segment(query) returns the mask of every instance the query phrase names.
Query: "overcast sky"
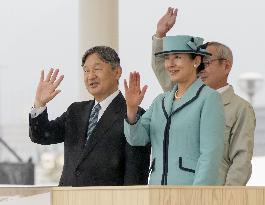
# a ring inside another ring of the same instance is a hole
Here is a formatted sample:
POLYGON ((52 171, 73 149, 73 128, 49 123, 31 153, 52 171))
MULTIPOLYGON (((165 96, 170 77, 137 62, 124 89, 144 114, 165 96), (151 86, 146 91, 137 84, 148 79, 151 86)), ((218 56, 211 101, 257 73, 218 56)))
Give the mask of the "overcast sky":
POLYGON ((0 64, 2 68, 0 71, 0 96, 1 116, 2 124, 17 123, 28 123, 28 113, 34 101, 35 91, 39 78, 41 69, 46 69, 46 71, 51 67, 60 68, 65 75, 65 79, 61 86, 62 92, 55 100, 49 103, 52 117, 58 116, 68 107, 70 103, 78 99, 78 68, 78 41, 78 27, 77 2, 70 0, 47 0, 43 1, 35 0, 27 0, 23 1, 15 0, 0 0, 0 64))
MULTIPOLYGON (((78 57, 78 1, 66 0, 48 0, 44 1, 28 0, 23 1, 15 0, 0 0, 0 63, 1 67, 0 74, 0 93, 1 119, 21 122, 27 120, 26 114, 33 103, 35 91, 39 76, 40 68, 59 67, 66 76, 61 86, 63 92, 50 104, 51 116, 55 117, 66 109, 72 101, 78 100, 78 84, 80 80, 78 76, 80 61, 78 57), (13 111, 15 114, 10 115, 13 111)), ((150 66, 151 52, 151 37, 155 32, 157 20, 165 13, 168 6, 178 7, 179 11, 176 24, 169 35, 186 34, 203 37, 208 41, 220 41, 230 46, 234 54, 234 65, 229 80, 239 95, 247 97, 238 86, 238 80, 240 75, 245 72, 258 72, 265 76, 265 63, 263 54, 265 45, 265 29, 262 21, 265 17, 263 1, 254 0, 241 2, 225 0, 221 1, 203 0, 199 1, 175 0, 158 0, 150 2, 137 0, 133 1, 123 0, 120 4, 119 23, 120 29, 119 33, 120 47, 119 51, 123 68, 123 78, 128 76, 129 71, 134 70, 140 71, 143 83, 148 84, 149 88, 143 103, 143 107, 147 108, 155 97, 162 91, 155 78, 150 66)), ((254 106, 264 106, 265 96, 265 84, 263 90, 258 92, 254 102, 254 106)), ((124 88, 121 82, 121 91, 124 88)))

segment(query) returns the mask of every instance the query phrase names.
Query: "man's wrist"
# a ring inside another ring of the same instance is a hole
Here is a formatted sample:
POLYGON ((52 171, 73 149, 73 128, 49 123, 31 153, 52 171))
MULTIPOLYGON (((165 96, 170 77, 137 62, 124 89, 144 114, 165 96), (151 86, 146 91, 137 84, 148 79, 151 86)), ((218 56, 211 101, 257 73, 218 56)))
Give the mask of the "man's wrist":
POLYGON ((41 103, 37 101, 35 101, 33 107, 34 108, 41 108, 46 106, 46 104, 41 103))

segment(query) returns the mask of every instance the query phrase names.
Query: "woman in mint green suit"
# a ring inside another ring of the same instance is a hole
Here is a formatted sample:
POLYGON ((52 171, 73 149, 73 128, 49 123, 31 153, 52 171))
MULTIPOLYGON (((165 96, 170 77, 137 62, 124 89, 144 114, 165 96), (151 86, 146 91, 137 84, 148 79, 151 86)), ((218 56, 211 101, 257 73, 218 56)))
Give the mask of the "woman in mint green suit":
POLYGON ((136 72, 130 73, 129 83, 125 80, 124 84, 127 109, 127 117, 124 123, 124 130, 126 138, 129 144, 136 146, 143 146, 150 142, 152 147, 152 157, 151 172, 149 184, 174 185, 219 185, 218 172, 223 153, 224 119, 224 114, 222 102, 218 93, 204 84, 197 76, 199 69, 203 69, 202 57, 209 54, 202 48, 203 38, 181 35, 183 36, 168 36, 163 38, 163 51, 155 54, 165 58, 165 67, 170 78, 177 85, 170 91, 159 95, 155 99, 150 107, 144 115, 140 117, 137 114, 138 107, 143 99, 147 86, 140 88, 140 75, 136 72))

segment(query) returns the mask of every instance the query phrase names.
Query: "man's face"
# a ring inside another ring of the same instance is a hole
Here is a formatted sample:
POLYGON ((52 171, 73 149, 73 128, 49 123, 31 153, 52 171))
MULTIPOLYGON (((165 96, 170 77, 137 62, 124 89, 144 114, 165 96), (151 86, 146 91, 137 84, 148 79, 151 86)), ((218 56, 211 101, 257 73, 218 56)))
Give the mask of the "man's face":
POLYGON ((226 85, 227 83, 227 79, 229 72, 231 68, 232 67, 227 64, 226 60, 219 60, 218 53, 218 51, 216 47, 212 45, 210 45, 206 47, 207 52, 208 52, 212 54, 212 56, 204 58, 203 61, 205 64, 205 69, 200 72, 200 76, 202 80, 203 80, 205 84, 214 89, 217 89, 222 87, 226 85))
POLYGON ((84 80, 87 90, 94 96, 96 100, 100 102, 106 98, 118 89, 118 81, 121 75, 121 68, 118 67, 113 69, 111 65, 102 61, 98 56, 96 53, 92 54, 93 55, 88 56, 86 60, 83 68, 85 72, 84 73, 84 80))

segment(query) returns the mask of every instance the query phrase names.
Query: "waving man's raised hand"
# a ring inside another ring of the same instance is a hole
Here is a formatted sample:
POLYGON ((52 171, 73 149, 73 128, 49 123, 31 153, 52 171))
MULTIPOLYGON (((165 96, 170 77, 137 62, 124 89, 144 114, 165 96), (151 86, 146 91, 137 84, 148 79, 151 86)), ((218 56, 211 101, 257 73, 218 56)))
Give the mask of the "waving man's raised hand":
POLYGON ((34 105, 36 108, 45 106, 48 102, 52 100, 57 94, 61 92, 61 90, 57 90, 57 89, 64 77, 63 75, 62 75, 58 77, 59 69, 51 69, 45 79, 44 76, 44 70, 41 71, 41 75, 40 79, 36 92, 35 101, 34 105))

